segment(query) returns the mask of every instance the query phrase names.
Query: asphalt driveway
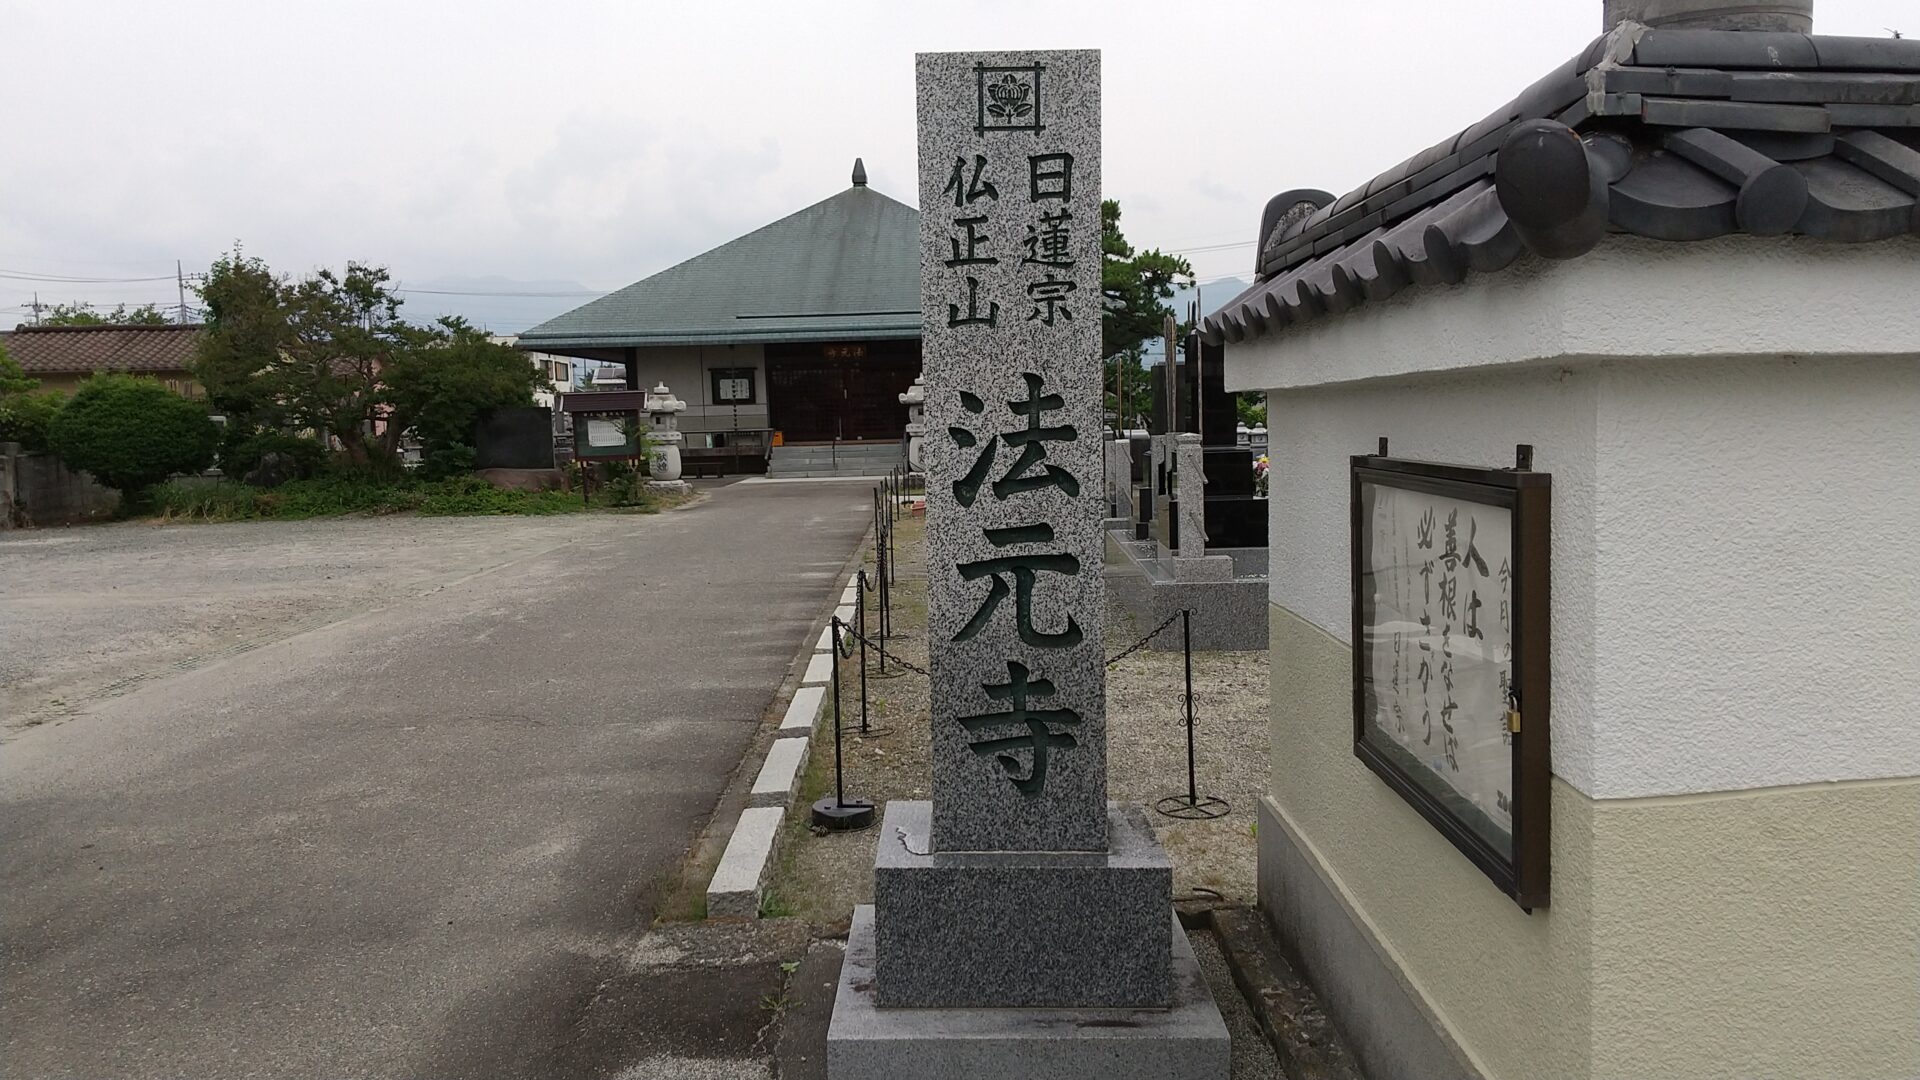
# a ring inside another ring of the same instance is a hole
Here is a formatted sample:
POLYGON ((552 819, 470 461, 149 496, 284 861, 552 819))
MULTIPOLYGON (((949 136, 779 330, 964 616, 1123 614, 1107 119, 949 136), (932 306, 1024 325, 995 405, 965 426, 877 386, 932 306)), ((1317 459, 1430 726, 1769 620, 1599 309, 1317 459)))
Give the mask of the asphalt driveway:
MULTIPOLYGON (((9 1076, 495 1076, 582 1072, 574 1026, 610 970, 619 969, 645 929, 644 914, 714 807, 867 523, 867 484, 725 486, 697 508, 647 517, 580 516, 544 540, 359 613, 93 699, 60 720, 19 731, 0 748, 0 977, 0 1073, 9 1076)), ((197 526, 202 542, 217 551, 223 526, 197 526)))

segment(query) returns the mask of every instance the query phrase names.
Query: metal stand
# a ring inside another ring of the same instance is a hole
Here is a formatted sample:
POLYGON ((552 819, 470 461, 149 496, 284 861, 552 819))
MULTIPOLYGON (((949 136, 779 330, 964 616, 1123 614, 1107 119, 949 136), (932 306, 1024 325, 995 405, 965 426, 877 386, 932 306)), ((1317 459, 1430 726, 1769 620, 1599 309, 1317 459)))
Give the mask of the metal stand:
POLYGON ((839 670, 841 629, 844 625, 837 615, 831 619, 834 720, 834 749, 835 793, 815 801, 811 811, 811 821, 815 827, 830 831, 854 831, 871 826, 875 819, 875 805, 868 800, 846 798, 844 788, 840 684, 839 670))
POLYGON ((1197 793, 1196 756, 1194 728, 1195 724, 1193 698, 1190 611, 1182 609, 1183 646, 1185 667, 1185 724, 1187 732, 1187 755, 1188 789, 1187 794, 1164 797, 1156 802, 1155 810, 1162 815, 1183 820, 1209 820, 1224 816, 1231 811, 1226 800, 1211 796, 1201 798, 1197 793))

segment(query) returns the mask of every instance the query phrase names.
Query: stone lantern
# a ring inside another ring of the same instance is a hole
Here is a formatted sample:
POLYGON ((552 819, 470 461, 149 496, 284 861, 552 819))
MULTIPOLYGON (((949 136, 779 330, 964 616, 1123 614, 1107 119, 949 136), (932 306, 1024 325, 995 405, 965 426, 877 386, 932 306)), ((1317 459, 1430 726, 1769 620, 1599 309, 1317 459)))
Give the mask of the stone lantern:
POLYGON ((924 378, 917 375, 908 390, 897 396, 900 402, 908 407, 908 421, 906 428, 908 435, 907 458, 912 473, 923 473, 922 457, 925 427, 923 420, 925 397, 924 378))
POLYGON ((685 438, 677 429, 677 415, 688 407, 685 402, 675 397, 664 383, 657 383, 646 395, 644 407, 649 416, 650 429, 646 436, 652 489, 682 491, 690 487, 681 478, 682 473, 681 446, 685 438))

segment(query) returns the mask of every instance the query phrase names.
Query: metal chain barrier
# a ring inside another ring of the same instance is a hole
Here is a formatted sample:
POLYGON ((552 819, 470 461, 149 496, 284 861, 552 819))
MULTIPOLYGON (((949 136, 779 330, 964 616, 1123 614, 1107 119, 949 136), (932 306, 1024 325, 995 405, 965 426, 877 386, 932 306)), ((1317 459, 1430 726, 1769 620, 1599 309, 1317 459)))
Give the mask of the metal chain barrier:
MULTIPOLYGON (((925 677, 931 677, 925 669, 911 663, 884 649, 877 643, 865 637, 852 627, 842 624, 842 632, 849 642, 864 643, 907 670, 925 677)), ((852 645, 850 643, 849 651, 843 654, 850 657, 852 645)))
POLYGON ((1111 668, 1120 662, 1147 645, 1151 640, 1165 630, 1182 617, 1183 611, 1176 611, 1160 624, 1132 645, 1105 661, 1105 666, 1111 668))
POLYGON ((834 644, 840 655, 845 658, 850 658, 854 655, 856 643, 865 640, 853 627, 844 623, 840 623, 834 639, 834 644))
MULTIPOLYGON (((851 658, 856 644, 864 643, 900 666, 924 677, 931 677, 925 669, 911 663, 885 649, 850 626, 842 624, 841 634, 845 644, 841 655, 851 658)), ((1105 667, 1113 667, 1146 646, 1153 639, 1181 618, 1182 612, 1176 612, 1134 643, 1105 661, 1105 667)))

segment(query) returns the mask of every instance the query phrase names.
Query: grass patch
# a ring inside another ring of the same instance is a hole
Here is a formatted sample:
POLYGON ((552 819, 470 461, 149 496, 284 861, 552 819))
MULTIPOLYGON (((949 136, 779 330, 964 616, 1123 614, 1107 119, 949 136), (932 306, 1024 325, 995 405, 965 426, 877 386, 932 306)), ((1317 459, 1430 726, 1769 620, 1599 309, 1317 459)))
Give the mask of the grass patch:
POLYGON ((295 481, 268 490, 229 480, 214 482, 178 479, 154 489, 150 511, 163 521, 200 521, 295 520, 348 515, 374 516, 412 511, 424 516, 551 515, 612 508, 638 512, 657 512, 659 502, 644 495, 629 506, 611 507, 597 500, 589 507, 578 495, 560 491, 532 492, 498 489, 475 475, 432 481, 409 477, 392 480, 338 476, 295 481))

